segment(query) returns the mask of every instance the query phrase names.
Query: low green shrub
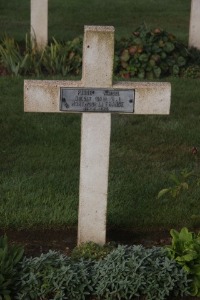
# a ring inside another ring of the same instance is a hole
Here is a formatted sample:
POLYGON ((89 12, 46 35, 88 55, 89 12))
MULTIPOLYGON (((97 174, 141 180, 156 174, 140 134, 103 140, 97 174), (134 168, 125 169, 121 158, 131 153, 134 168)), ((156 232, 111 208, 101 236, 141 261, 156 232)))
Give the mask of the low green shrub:
POLYGON ((93 259, 97 260, 105 258, 114 248, 115 247, 111 244, 106 244, 102 246, 93 242, 89 242, 87 243, 83 243, 80 245, 74 248, 71 254, 72 259, 82 259, 80 258, 87 259, 93 259))
POLYGON ((30 69, 29 56, 27 53, 21 54, 20 49, 18 45, 14 40, 13 38, 5 37, 5 38, 0 45, 0 60, 1 64, 5 67, 8 73, 17 76, 21 74, 26 74, 27 70, 30 69))
POLYGON ((131 37, 127 39, 123 39, 117 43, 115 61, 115 73, 122 77, 126 78, 137 77, 141 79, 145 78, 152 79, 172 75, 176 76, 180 75, 182 71, 189 61, 189 52, 185 46, 177 40, 175 36, 159 28, 152 30, 148 29, 144 24, 134 31, 131 37))
POLYGON ((96 260, 82 260, 84 259, 75 260, 60 254, 52 251, 37 258, 25 258, 21 264, 21 270, 19 274, 17 288, 18 286, 18 292, 15 299, 21 300, 40 299, 42 300, 51 299, 59 300, 64 299, 76 300, 93 299, 111 299, 109 300, 131 299, 141 296, 147 299, 154 299, 161 300, 173 295, 188 295, 188 281, 187 274, 180 265, 167 257, 167 251, 160 248, 145 249, 143 246, 134 246, 130 247, 124 246, 119 246, 107 255, 104 259, 96 260))
POLYGON ((18 274, 17 266, 22 258, 24 252, 22 248, 18 246, 14 245, 10 245, 8 244, 8 240, 6 236, 2 237, 0 237, 0 299, 10 300, 14 294, 14 287, 17 280, 18 274))
POLYGON ((38 76, 42 74, 54 75, 59 74, 65 76, 68 74, 78 75, 81 71, 82 57, 82 38, 75 38, 74 40, 63 43, 58 43, 54 38, 50 44, 51 45, 46 46, 44 50, 40 51, 32 47, 30 37, 26 36, 25 46, 20 48, 13 38, 5 37, 0 45, 0 63, 6 68, 8 73, 15 76, 26 75, 34 75, 38 76))
POLYGON ((21 271, 18 278, 17 288, 18 292, 15 298, 21 300, 38 299, 42 300, 51 299, 59 300, 70 299, 78 300, 83 299, 92 292, 91 277, 92 261, 85 261, 81 260, 77 262, 73 262, 70 258, 54 251, 50 251, 46 254, 42 254, 40 257, 30 258, 24 258, 21 264, 21 271))
POLYGON ((58 43, 54 38, 50 45, 46 47, 43 56, 41 63, 43 69, 44 69, 45 73, 53 75, 57 74, 61 74, 63 76, 67 76, 65 75, 70 74, 77 75, 81 73, 82 61, 82 38, 75 38, 74 40, 64 43, 58 43))
POLYGON ((108 255, 105 259, 100 261, 95 264, 93 278, 95 290, 95 295, 100 299, 133 299, 133 297, 145 296, 145 299, 154 299, 161 300, 173 295, 177 296, 180 295, 182 296, 188 294, 188 281, 186 272, 174 261, 168 258, 166 254, 166 251, 158 247, 154 247, 150 249, 146 249, 140 245, 138 246, 133 246, 129 247, 125 246, 120 246, 108 255))
MULTIPOLYGON (((126 78, 136 77, 141 79, 145 78, 152 79, 170 75, 179 76, 188 76, 189 72, 188 67, 195 64, 200 61, 200 57, 199 52, 193 49, 189 50, 181 43, 177 40, 175 36, 165 31, 158 28, 150 30, 144 24, 134 31, 131 37, 116 41, 115 48, 115 54, 114 75, 126 78)), ((26 36, 25 47, 20 46, 11 38, 5 36, 0 45, 0 63, 6 68, 8 73, 15 76, 24 75, 34 75, 49 74, 51 75, 60 74, 65 77, 67 74, 76 75, 81 73, 82 63, 82 50, 83 38, 79 37, 67 42, 58 42, 53 38, 49 45, 47 45, 43 51, 38 51, 32 47, 30 37, 26 36)))
POLYGON ((189 232, 187 228, 182 228, 180 232, 173 229, 170 232, 172 239, 172 244, 166 248, 169 250, 169 256, 182 266, 184 270, 188 273, 191 280, 190 285, 190 293, 195 296, 200 296, 200 234, 196 234, 191 232, 189 232))

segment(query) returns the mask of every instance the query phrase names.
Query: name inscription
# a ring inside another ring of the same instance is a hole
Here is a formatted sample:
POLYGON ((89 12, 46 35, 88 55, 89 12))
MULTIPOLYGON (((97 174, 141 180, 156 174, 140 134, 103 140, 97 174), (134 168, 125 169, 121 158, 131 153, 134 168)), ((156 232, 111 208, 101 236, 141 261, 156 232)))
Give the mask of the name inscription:
POLYGON ((135 94, 134 90, 103 89, 81 88, 60 88, 60 110, 63 111, 86 112, 118 112, 129 113, 134 112, 135 94))

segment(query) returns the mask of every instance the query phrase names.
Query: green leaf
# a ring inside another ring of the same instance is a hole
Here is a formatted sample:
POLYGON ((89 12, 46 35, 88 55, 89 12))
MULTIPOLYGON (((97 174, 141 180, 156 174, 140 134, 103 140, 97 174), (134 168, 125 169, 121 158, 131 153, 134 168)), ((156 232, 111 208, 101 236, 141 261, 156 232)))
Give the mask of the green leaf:
POLYGON ((126 48, 122 53, 120 59, 121 57, 121 61, 126 62, 128 61, 130 57, 129 52, 126 48))
POLYGON ((164 51, 168 53, 172 52, 175 48, 174 44, 170 42, 166 42, 164 48, 163 46, 164 51))
POLYGON ((179 239, 184 241, 188 242, 193 240, 193 234, 191 232, 190 233, 186 227, 183 227, 180 232, 179 237, 179 239))
POLYGON ((171 235, 173 239, 178 239, 179 237, 179 232, 177 230, 173 229, 170 230, 170 235, 171 235))
POLYGON ((196 265, 193 267, 193 271, 195 275, 196 273, 196 275, 200 276, 200 265, 196 265))
POLYGON ((186 59, 184 57, 180 56, 179 56, 177 60, 178 67, 179 66, 185 66, 186 64, 186 59))
POLYGON ((158 193, 157 198, 159 199, 160 198, 170 191, 170 189, 168 188, 164 189, 163 189, 158 193))
POLYGON ((178 65, 174 65, 173 68, 173 73, 174 75, 178 75, 179 73, 179 66, 178 65))
POLYGON ((171 173, 169 177, 170 179, 171 180, 177 184, 178 186, 180 184, 180 180, 179 179, 175 173, 174 171, 172 174, 171 173))
POLYGON ((190 253, 192 254, 188 254, 181 256, 180 256, 175 259, 179 262, 189 262, 197 258, 198 257, 197 253, 190 253))
POLYGON ((184 190, 188 190, 189 186, 187 182, 183 182, 182 184, 181 182, 181 186, 184 190))
POLYGON ((142 62, 147 62, 149 58, 150 57, 146 54, 144 53, 139 56, 139 60, 142 62))
POLYGON ((156 66, 153 68, 154 75, 155 73, 156 78, 159 78, 161 74, 161 68, 156 66))

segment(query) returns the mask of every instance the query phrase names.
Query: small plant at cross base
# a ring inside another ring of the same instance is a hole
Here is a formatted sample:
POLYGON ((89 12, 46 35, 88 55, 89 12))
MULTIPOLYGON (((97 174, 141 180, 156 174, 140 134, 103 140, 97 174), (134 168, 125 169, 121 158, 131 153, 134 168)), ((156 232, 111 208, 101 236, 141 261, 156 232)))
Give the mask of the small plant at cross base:
POLYGON ((74 248, 71 254, 71 257, 74 259, 81 259, 79 258, 88 259, 93 259, 97 260, 105 258, 114 248, 114 245, 110 244, 106 244, 102 246, 93 242, 87 242, 89 243, 84 243, 74 248))

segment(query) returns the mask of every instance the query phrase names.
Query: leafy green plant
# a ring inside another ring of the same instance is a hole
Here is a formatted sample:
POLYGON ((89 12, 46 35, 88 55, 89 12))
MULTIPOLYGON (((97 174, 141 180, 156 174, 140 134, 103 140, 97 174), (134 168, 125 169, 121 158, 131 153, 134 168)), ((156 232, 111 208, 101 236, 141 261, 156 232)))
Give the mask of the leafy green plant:
POLYGON ((180 75, 181 71, 187 63, 189 55, 187 48, 175 38, 175 36, 159 28, 150 31, 145 24, 135 30, 130 38, 126 39, 123 39, 117 43, 117 58, 115 58, 115 72, 120 76, 125 78, 136 77, 141 79, 146 78, 152 79, 153 78, 159 78, 168 75, 180 75))
POLYGON ((200 182, 200 178, 192 171, 188 171, 187 169, 183 169, 178 173, 172 172, 174 173, 170 174, 169 178, 173 183, 173 185, 167 188, 160 190, 157 197, 160 198, 167 194, 168 194, 172 197, 175 198, 183 191, 185 191, 189 189, 189 187, 191 187, 195 185, 199 186, 200 182))
POLYGON ((64 43, 66 44, 58 43, 53 37, 53 42, 47 47, 45 49, 43 58, 41 63, 45 72, 52 75, 53 74, 60 74, 64 76, 65 76, 70 73, 76 75, 80 73, 81 66, 82 60, 82 40, 81 38, 77 38, 70 42, 64 43))
POLYGON ((15 283, 17 279, 17 273, 18 275, 17 266, 19 262, 22 258, 24 252, 22 248, 18 246, 14 245, 10 245, 8 244, 8 240, 6 236, 2 237, 0 237, 0 299, 4 299, 7 300, 11 299, 11 297, 13 293, 15 283))
POLYGON ((159 300, 166 299, 167 296, 176 295, 188 295, 188 281, 187 274, 179 264, 167 257, 167 250, 154 247, 150 249, 146 249, 142 246, 118 246, 118 248, 109 253, 104 259, 97 260, 85 259, 74 260, 59 253, 51 251, 38 257, 32 258, 25 258, 22 262, 18 279, 16 299, 22 300, 37 299, 45 300, 50 299, 60 300, 65 299, 82 300, 87 299, 130 299, 145 295, 146 299, 155 299, 159 300))
POLYGON ((22 70, 27 70, 28 56, 28 54, 22 55, 20 52, 19 46, 18 45, 14 40, 13 38, 5 37, 1 44, 0 45, 0 51, 1 63, 6 67, 8 72, 13 75, 18 76, 22 73, 22 70))
POLYGON ((172 244, 166 248, 169 252, 169 256, 182 266, 184 270, 188 273, 191 280, 190 285, 191 286, 190 291, 192 295, 196 296, 200 296, 200 234, 196 234, 188 231, 188 229, 184 227, 179 232, 173 229, 170 232, 172 239, 172 244))
POLYGON ((21 300, 38 299, 44 300, 49 299, 61 300, 66 299, 72 299, 77 300, 84 299, 92 290, 90 273, 93 264, 89 261, 80 260, 77 262, 72 261, 69 257, 63 255, 58 252, 50 251, 49 252, 38 257, 32 258, 24 258, 21 264, 21 271, 18 277, 18 281, 17 285, 18 291, 16 298, 21 300))
POLYGON ((87 259, 93 259, 97 260, 105 258, 114 248, 115 247, 111 244, 106 244, 102 246, 93 242, 87 242, 89 243, 84 243, 74 248, 71 254, 71 257, 74 259, 78 259, 82 258, 87 259))
MULTIPOLYGON (((144 78, 159 78, 163 76, 174 75, 176 76, 181 75, 188 65, 189 58, 193 57, 184 45, 177 41, 174 35, 158 28, 150 30, 144 25, 136 29, 130 38, 124 39, 120 41, 116 42, 115 59, 115 67, 114 69, 115 75, 127 78, 133 77, 144 78)), ((51 43, 45 47, 44 51, 38 51, 32 45, 30 37, 26 35, 25 50, 20 49, 17 43, 11 38, 6 37, 0 46, 0 50, 1 62, 7 69, 9 73, 17 76, 28 74, 33 75, 48 74, 52 75, 59 74, 65 76, 68 74, 80 74, 82 65, 82 45, 83 41, 82 37, 75 38, 74 40, 63 43, 57 41, 53 38, 51 43)))
POLYGON ((95 290, 95 295, 100 299, 133 299, 133 297, 145 296, 145 299, 155 299, 160 300, 173 295, 188 295, 188 281, 186 272, 173 260, 169 259, 166 254, 166 250, 158 247, 154 247, 146 250, 143 246, 139 245, 140 246, 120 246, 115 250, 114 250, 103 260, 98 261, 95 265, 93 278, 95 290))
POLYGON ((64 76, 70 73, 75 75, 79 74, 81 70, 82 56, 82 38, 77 38, 71 41, 64 43, 59 43, 53 38, 52 42, 48 45, 42 51, 38 51, 36 47, 32 47, 30 36, 26 35, 25 46, 20 48, 13 38, 5 37, 0 45, 0 56, 1 64, 7 69, 8 73, 15 76, 24 75, 37 75, 46 74, 51 75, 60 74, 64 76))
POLYGON ((187 67, 183 72, 183 77, 188 78, 194 78, 192 79, 200 78, 200 65, 191 65, 187 67))

